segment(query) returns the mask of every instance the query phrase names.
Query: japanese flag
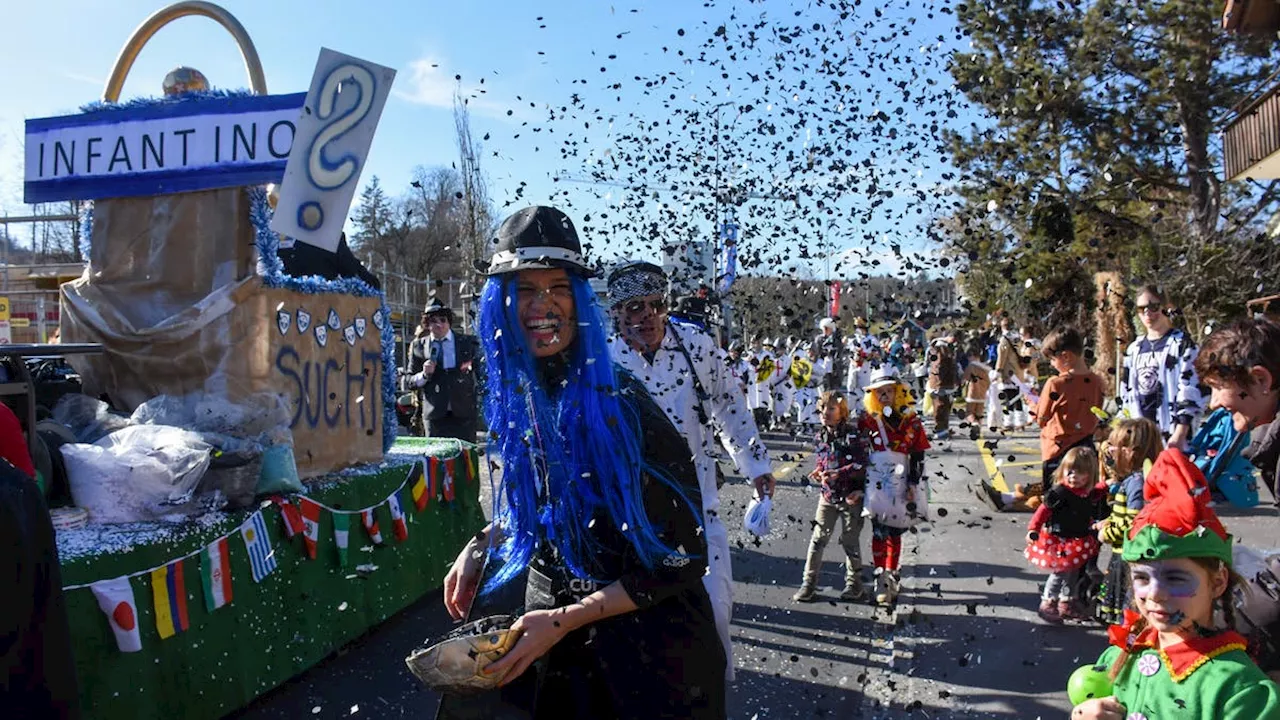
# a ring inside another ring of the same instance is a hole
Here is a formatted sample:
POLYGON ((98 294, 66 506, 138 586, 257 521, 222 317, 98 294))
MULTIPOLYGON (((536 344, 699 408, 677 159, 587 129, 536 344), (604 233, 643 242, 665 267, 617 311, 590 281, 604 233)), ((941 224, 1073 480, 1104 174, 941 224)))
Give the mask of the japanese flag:
POLYGON ((141 650, 141 643, 137 619, 137 608, 128 576, 123 576, 114 579, 101 581, 90 586, 101 609, 107 617, 121 652, 137 652, 141 650))

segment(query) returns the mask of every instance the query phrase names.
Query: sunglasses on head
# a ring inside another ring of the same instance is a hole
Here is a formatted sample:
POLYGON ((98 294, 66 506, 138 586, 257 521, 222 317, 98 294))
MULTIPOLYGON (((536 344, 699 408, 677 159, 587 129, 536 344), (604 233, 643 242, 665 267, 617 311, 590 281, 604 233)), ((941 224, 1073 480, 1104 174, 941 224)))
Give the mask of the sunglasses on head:
POLYGON ((641 313, 647 308, 651 309, 656 313, 661 313, 667 309, 667 303, 665 299, 655 299, 650 301, 638 300, 634 300, 624 303, 623 308, 626 313, 633 315, 641 313))

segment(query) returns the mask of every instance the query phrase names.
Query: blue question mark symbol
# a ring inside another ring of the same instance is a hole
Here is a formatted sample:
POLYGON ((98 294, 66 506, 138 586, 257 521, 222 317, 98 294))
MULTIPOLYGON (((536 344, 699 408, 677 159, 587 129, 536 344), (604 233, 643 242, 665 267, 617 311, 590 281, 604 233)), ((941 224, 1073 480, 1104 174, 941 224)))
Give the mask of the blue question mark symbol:
MULTIPOLYGON (((365 67, 348 63, 335 68, 326 78, 319 93, 316 116, 327 123, 315 137, 308 152, 306 167, 307 176, 314 187, 323 190, 333 190, 339 188, 356 176, 359 170, 359 159, 349 152, 336 160, 329 160, 325 154, 326 146, 340 138, 362 121, 369 112, 373 104, 376 84, 373 74, 365 67), (343 90, 357 93, 356 102, 345 111, 335 115, 335 105, 343 90)), ((324 224, 324 212, 318 201, 306 201, 298 207, 298 225, 313 232, 324 224)))

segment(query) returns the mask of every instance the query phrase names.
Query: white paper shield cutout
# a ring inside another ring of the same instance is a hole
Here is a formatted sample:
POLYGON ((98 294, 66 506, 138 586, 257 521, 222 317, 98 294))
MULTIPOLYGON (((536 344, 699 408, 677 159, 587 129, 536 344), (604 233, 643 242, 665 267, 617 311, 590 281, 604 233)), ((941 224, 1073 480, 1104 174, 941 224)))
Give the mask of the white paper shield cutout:
POLYGON ((281 335, 286 335, 290 327, 292 318, 292 313, 282 310, 277 312, 277 325, 281 335))
POLYGON ((357 339, 357 334, 354 326, 348 326, 343 329, 343 338, 349 346, 354 346, 357 339))
POLYGON ((297 320, 297 326, 299 334, 305 334, 310 327, 311 319, 310 313, 304 310, 300 309, 296 312, 297 320))
POLYGON ((373 313, 372 320, 375 327, 380 331, 384 328, 384 318, 382 310, 380 309, 373 313))
POLYGON ((327 343, 328 327, 325 325, 317 325, 315 328, 315 336, 320 347, 325 347, 327 343))
POLYGON ((354 326, 356 333, 360 338, 364 338, 366 333, 366 326, 367 324, 366 319, 361 317, 362 318, 356 318, 354 322, 354 326))
POLYGON ((339 314, 334 309, 330 309, 328 313, 327 322, 328 327, 333 330, 336 331, 340 330, 342 326, 339 314))

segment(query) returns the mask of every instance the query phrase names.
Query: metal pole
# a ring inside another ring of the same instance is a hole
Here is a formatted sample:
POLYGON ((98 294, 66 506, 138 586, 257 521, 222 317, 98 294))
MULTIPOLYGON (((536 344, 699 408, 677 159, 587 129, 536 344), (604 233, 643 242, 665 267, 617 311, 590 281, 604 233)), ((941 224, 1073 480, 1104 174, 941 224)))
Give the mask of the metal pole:
POLYGON ((45 315, 46 305, 45 297, 42 295, 37 298, 36 306, 37 308, 37 329, 39 342, 43 343, 47 342, 46 325, 45 315))

